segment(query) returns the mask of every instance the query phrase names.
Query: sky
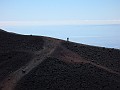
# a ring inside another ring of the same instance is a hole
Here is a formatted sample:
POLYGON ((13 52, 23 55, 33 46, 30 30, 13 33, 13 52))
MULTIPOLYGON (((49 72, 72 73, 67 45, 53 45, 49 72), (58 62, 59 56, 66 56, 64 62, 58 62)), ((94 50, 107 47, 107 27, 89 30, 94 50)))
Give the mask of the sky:
MULTIPOLYGON (((42 35, 65 39, 64 38, 68 37, 74 37, 73 41, 81 42, 79 41, 82 40, 77 37, 81 37, 83 42, 90 44, 98 44, 94 43, 100 41, 101 39, 105 41, 104 45, 106 41, 115 41, 115 44, 112 46, 116 45, 117 42, 120 37, 120 0, 0 0, 0 28, 10 31, 23 34, 29 34, 42 35), (111 40, 101 38, 101 37, 105 37, 103 36, 108 36, 112 38, 111 40), (89 41, 84 38, 88 38, 89 36, 89 41), (99 40, 97 39, 95 38, 99 38, 99 40)), ((120 44, 117 44, 118 45, 114 47, 120 47, 120 44)))
POLYGON ((102 21, 109 20, 120 20, 120 0, 0 0, 0 13, 1 11, 0 17, 0 21, 42 21, 50 21, 69 20, 104 20, 102 21))

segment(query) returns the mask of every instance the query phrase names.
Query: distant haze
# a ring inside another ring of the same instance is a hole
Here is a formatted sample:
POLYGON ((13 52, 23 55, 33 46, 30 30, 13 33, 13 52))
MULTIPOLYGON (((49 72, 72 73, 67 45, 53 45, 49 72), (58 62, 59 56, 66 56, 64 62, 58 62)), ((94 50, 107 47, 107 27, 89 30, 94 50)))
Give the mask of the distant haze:
POLYGON ((29 35, 31 34, 35 35, 44 36, 52 37, 66 40, 67 37, 69 37, 71 41, 79 43, 90 44, 90 45, 101 46, 111 48, 118 48, 119 50, 120 46, 120 25, 87 25, 71 26, 68 25, 64 26, 32 26, 26 27, 28 26, 22 26, 10 27, 10 26, 6 28, 3 28, 6 30, 12 32, 23 34, 29 35))

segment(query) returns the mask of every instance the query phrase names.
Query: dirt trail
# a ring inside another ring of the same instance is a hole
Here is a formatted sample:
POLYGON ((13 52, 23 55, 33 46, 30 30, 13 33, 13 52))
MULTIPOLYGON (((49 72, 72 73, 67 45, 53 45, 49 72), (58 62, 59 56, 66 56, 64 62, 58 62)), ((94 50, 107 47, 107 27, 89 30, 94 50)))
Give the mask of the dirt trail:
POLYGON ((3 81, 0 85, 2 85, 0 90, 14 90, 14 88, 19 80, 27 74, 34 68, 36 67, 44 60, 48 57, 49 57, 49 56, 53 51, 54 53, 54 51, 59 44, 60 42, 60 40, 54 40, 50 38, 43 39, 45 40, 44 47, 44 49, 40 51, 37 51, 33 54, 35 54, 35 58, 34 58, 27 64, 11 74, 4 80, 3 81))
POLYGON ((71 63, 81 63, 85 64, 88 63, 99 68, 107 71, 108 72, 116 74, 120 76, 120 73, 114 71, 110 69, 97 64, 84 59, 79 55, 76 53, 64 47, 60 44, 61 42, 61 40, 58 40, 50 38, 44 38, 45 42, 43 50, 34 52, 35 58, 34 58, 27 64, 11 74, 1 83, 3 84, 0 84, 2 88, 0 90, 14 90, 14 88, 19 80, 27 74, 34 68, 36 67, 44 60, 48 57, 52 57, 57 58, 64 61, 64 62, 71 63))
POLYGON ((101 65, 99 65, 90 61, 83 59, 81 56, 74 52, 62 46, 60 46, 58 50, 56 50, 54 54, 52 56, 56 58, 58 58, 62 60, 64 60, 62 61, 69 63, 67 62, 71 63, 75 64, 73 63, 77 63, 80 64, 78 63, 86 64, 86 63, 90 64, 99 68, 107 71, 108 72, 116 74, 120 76, 120 73, 108 68, 101 65))

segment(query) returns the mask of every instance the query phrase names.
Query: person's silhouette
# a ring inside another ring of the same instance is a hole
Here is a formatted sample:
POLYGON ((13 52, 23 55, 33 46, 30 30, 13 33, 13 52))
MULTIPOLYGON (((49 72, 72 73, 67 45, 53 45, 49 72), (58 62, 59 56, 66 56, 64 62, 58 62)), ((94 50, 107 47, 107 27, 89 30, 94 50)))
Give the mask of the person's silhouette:
POLYGON ((69 41, 69 38, 67 38, 67 41, 69 41))

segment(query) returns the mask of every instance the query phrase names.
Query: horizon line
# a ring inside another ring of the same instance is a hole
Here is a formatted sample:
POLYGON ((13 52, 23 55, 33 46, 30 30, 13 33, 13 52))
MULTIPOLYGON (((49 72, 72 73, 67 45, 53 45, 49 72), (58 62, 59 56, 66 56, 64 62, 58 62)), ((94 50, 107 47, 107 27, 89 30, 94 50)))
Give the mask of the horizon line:
POLYGON ((113 24, 120 25, 120 20, 40 20, 38 21, 0 21, 0 26, 54 26, 69 25, 112 25, 113 24))

